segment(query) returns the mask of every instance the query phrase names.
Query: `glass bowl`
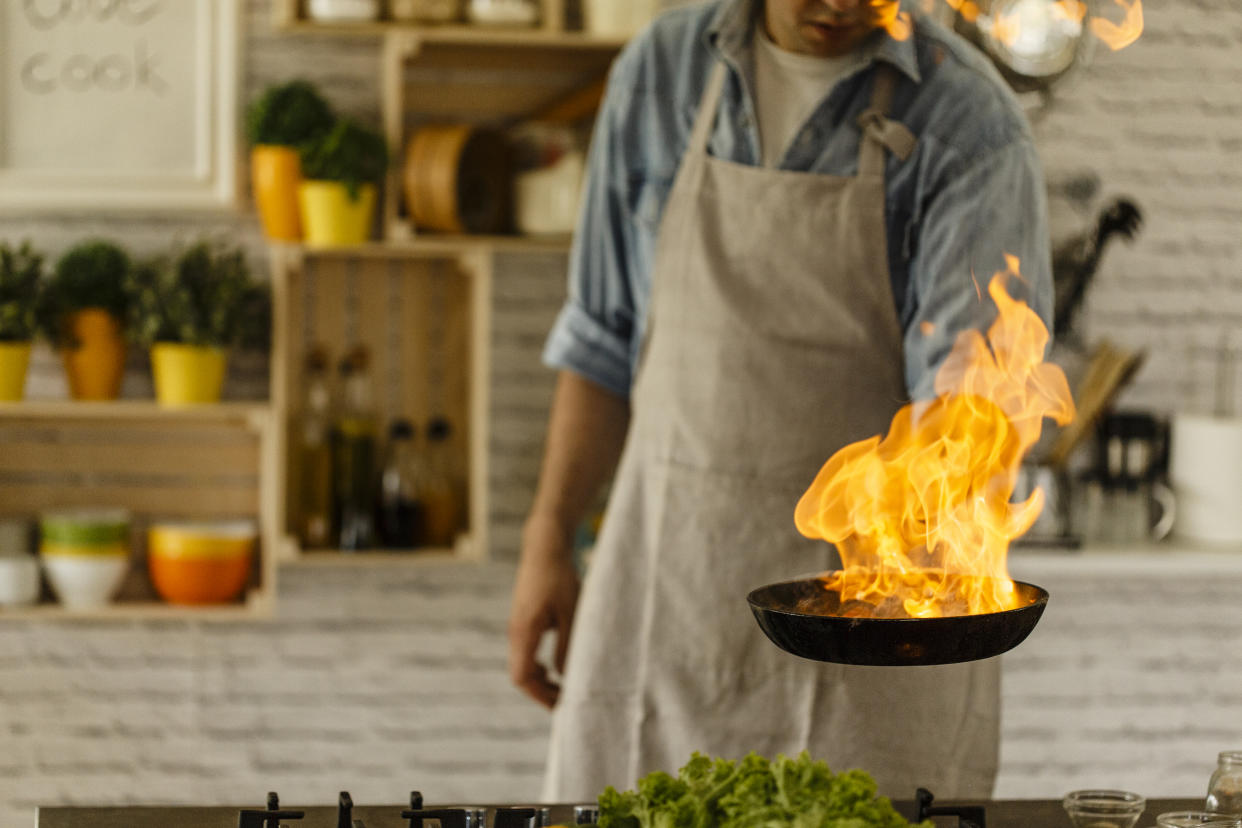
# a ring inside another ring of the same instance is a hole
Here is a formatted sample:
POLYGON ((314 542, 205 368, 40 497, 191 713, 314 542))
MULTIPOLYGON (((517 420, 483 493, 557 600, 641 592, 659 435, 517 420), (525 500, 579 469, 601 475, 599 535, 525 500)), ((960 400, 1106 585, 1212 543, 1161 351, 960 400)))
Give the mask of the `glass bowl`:
POLYGON ((1133 828, 1144 810, 1146 803, 1145 798, 1140 794, 1118 790, 1075 790, 1067 794, 1061 802, 1075 828, 1133 828))
POLYGON ((1156 819, 1158 828, 1242 828, 1242 821, 1237 817, 1225 814, 1199 811, 1179 811, 1159 814, 1156 819))

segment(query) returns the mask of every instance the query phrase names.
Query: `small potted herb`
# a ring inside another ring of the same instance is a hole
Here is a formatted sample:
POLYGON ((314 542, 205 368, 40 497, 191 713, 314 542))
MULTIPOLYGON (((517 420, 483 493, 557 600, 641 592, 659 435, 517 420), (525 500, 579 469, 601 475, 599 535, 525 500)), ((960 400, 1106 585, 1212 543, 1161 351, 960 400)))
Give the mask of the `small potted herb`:
POLYGON ((130 329, 134 341, 149 346, 157 401, 166 406, 218 402, 221 396, 229 348, 253 344, 262 335, 255 330, 267 327, 270 309, 267 290, 253 281, 242 249, 218 242, 200 241, 167 258, 145 262, 132 270, 129 289, 132 306, 130 329))
POLYGON ((249 107, 246 114, 247 137, 251 146, 251 184, 265 235, 274 240, 296 241, 302 237, 296 190, 301 181, 299 147, 330 131, 335 119, 330 107, 312 84, 301 79, 283 84, 269 87, 249 107))
POLYGON ((306 243, 318 246, 358 244, 368 239, 375 207, 377 186, 387 167, 388 156, 386 143, 382 135, 349 119, 340 119, 331 131, 303 148, 301 160, 304 180, 299 188, 299 199, 306 243))
POLYGON ((129 257, 121 247, 107 240, 94 239, 77 244, 61 256, 41 294, 36 313, 38 330, 62 353, 71 396, 76 399, 109 400, 119 397, 126 359, 126 344, 123 333, 127 310, 126 282, 131 265, 129 257))
POLYGON ((31 346, 36 327, 35 312, 42 281, 43 256, 35 252, 28 241, 15 249, 5 242, 0 242, 0 401, 17 401, 23 398, 31 346))

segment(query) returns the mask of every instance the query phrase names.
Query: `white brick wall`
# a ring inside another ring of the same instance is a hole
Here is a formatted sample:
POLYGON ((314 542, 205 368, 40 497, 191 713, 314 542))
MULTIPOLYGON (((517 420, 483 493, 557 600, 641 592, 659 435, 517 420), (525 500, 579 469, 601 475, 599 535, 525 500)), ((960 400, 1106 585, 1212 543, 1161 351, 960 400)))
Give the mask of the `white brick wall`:
MULTIPOLYGON (((503 631, 512 572, 504 562, 485 567, 448 566, 391 570, 286 568, 282 573, 279 618, 273 622, 212 624, 185 622, 0 623, 0 825, 28 825, 33 803, 140 802, 256 802, 274 788, 289 802, 328 803, 341 788, 361 802, 397 802, 414 786, 437 799, 522 799, 537 792, 546 723, 543 713, 510 690, 505 677, 503 631)), ((1147 34, 1125 53, 1105 53, 1036 128, 1047 169, 1054 178, 1092 168, 1102 179, 1101 197, 1129 193, 1144 207, 1148 221, 1136 245, 1112 247, 1086 305, 1088 333, 1149 348, 1149 361, 1125 401, 1164 410, 1211 405, 1218 342, 1242 317, 1242 60, 1242 4, 1234 0, 1147 0, 1147 34)), ((1148 575, 1115 576, 1068 558, 1035 570, 1055 599, 1033 637, 1006 658, 1004 738, 998 796, 1051 797, 1083 785, 1119 785, 1157 796, 1198 795, 1219 749, 1242 747, 1242 568, 1163 580, 1148 575)), ((491 497, 495 556, 511 559, 536 473, 552 377, 538 366, 538 352, 563 292, 563 259, 540 256, 502 259, 496 279, 491 497)), ((339 109, 376 119, 378 55, 373 40, 273 35, 268 26, 268 0, 248 0, 244 95, 248 99, 269 82, 302 75, 319 82, 339 109)), ((160 248, 174 237, 215 229, 243 239, 262 263, 262 242, 251 216, 82 215, 0 216, 0 238, 30 237, 54 254, 87 234, 112 235, 142 253, 160 248)), ((33 378, 40 395, 64 393, 54 358, 39 356, 33 378)), ((261 364, 230 377, 232 396, 262 395, 261 364)), ((128 394, 149 394, 141 364, 125 385, 128 394)), ((1084 223, 1086 213, 1053 216, 1057 227, 1084 223)))

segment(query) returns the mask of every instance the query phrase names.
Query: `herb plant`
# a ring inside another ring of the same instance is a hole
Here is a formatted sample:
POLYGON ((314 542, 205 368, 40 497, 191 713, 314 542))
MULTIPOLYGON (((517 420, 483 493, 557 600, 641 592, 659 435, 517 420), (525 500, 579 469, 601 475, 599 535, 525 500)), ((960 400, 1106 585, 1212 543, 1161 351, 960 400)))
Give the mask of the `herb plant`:
POLYGON ((340 119, 331 131, 302 148, 301 165, 305 179, 336 181, 345 184, 351 199, 357 199, 361 185, 378 181, 386 170, 388 161, 387 145, 382 135, 349 119, 340 119))
POLYGON ((248 107, 246 114, 247 137, 252 145, 266 144, 296 147, 314 140, 331 130, 335 117, 329 105, 312 84, 304 80, 296 80, 270 87, 248 107))
POLYGON ((5 242, 0 242, 0 342, 22 342, 32 340, 36 329, 36 311, 42 282, 43 256, 32 248, 27 240, 15 249, 5 242))
POLYGON ((132 309, 129 328, 132 338, 140 344, 171 343, 223 348, 236 345, 247 347, 261 344, 268 335, 270 305, 266 289, 253 281, 242 248, 204 240, 195 243, 175 255, 145 262, 134 268, 129 281, 132 309))
POLYGON ((126 286, 131 264, 128 254, 115 243, 101 239, 93 239, 76 244, 58 259, 51 277, 41 292, 36 307, 36 328, 57 346, 70 345, 64 319, 74 312, 90 308, 103 309, 124 323, 128 304, 126 286))

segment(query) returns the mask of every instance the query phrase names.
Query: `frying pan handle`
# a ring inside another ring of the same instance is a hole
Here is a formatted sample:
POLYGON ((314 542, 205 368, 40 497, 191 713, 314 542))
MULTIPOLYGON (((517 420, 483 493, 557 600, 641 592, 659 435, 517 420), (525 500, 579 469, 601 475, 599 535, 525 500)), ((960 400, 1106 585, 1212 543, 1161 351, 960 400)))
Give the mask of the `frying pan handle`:
POLYGON ((933 807, 934 795, 926 789, 918 788, 916 796, 918 807, 916 822, 921 822, 929 817, 938 816, 957 816, 959 820, 958 824, 959 828, 986 828, 985 809, 981 806, 963 806, 947 807, 939 806, 933 807))

